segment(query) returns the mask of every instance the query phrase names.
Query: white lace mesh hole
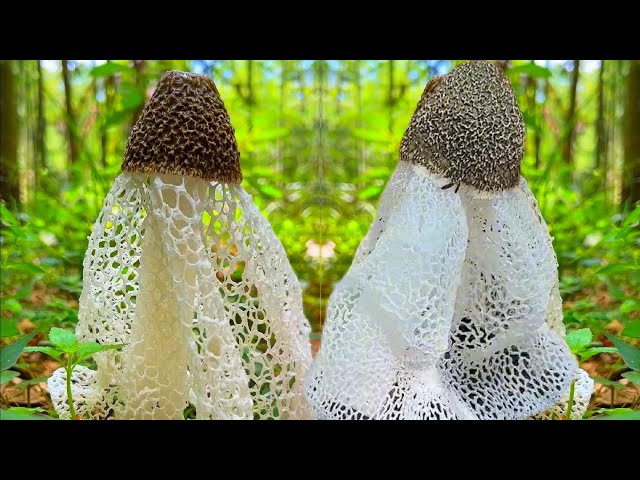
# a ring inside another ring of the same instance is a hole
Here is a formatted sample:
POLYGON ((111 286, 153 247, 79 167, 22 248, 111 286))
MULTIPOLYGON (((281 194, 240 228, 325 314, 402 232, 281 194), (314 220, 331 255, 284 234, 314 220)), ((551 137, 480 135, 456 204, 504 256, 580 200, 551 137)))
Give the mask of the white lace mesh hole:
POLYGON ((182 192, 179 196, 179 202, 178 209, 182 212, 184 216, 188 218, 192 218, 195 216, 196 210, 194 199, 190 196, 182 192))
POLYGON ((222 340, 219 337, 215 336, 211 338, 210 338, 207 343, 207 348, 210 354, 216 357, 220 357, 221 355, 221 344, 222 340))

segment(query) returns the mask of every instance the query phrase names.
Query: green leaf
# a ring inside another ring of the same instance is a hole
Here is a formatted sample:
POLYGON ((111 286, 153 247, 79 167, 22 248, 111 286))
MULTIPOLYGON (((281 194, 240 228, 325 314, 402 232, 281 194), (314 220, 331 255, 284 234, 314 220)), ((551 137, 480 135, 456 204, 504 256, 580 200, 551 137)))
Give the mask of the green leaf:
POLYGON ((131 110, 127 109, 121 109, 108 114, 105 118, 104 128, 107 129, 118 125, 122 123, 129 118, 131 114, 131 110))
POLYGON ((79 343, 74 333, 71 331, 56 327, 52 327, 49 333, 49 340, 59 349, 66 353, 73 353, 77 351, 79 347, 79 343))
POLYGON ((16 299, 12 298, 5 298, 7 299, 3 299, 2 305, 2 309, 10 311, 13 313, 18 313, 22 310, 22 306, 21 305, 16 299))
POLYGON ((122 95, 122 107, 126 110, 132 110, 139 106, 144 102, 145 98, 144 92, 140 90, 135 87, 130 86, 126 86, 123 90, 122 95))
POLYGON ((25 380, 21 382, 16 385, 16 388, 21 389, 25 389, 30 386, 37 385, 46 381, 49 377, 50 376, 40 376, 42 377, 32 378, 34 379, 25 380))
POLYGON ((36 352, 43 353, 52 357, 60 361, 62 355, 66 352, 64 352, 59 350, 53 347, 47 346, 34 346, 30 347, 26 347, 23 352, 36 352))
POLYGON ((258 166, 254 166, 251 170, 248 170, 248 174, 253 178, 265 178, 269 179, 276 178, 285 179, 280 175, 276 175, 275 171, 271 168, 258 166))
POLYGON ((80 346, 77 352, 78 359, 78 363, 90 357, 96 353, 109 350, 114 350, 119 349, 123 347, 123 345, 101 345, 95 342, 83 342, 80 346))
POLYGON ((588 348, 578 354, 583 362, 584 361, 590 358, 595 355, 602 353, 618 353, 617 349, 613 347, 594 347, 588 348))
POLYGON ((591 377, 594 381, 601 384, 609 387, 615 389, 621 389, 625 388, 625 386, 615 381, 599 377, 591 377))
POLYGON ((623 377, 628 379, 630 381, 638 385, 640 385, 640 372, 634 371, 630 371, 622 374, 623 377))
POLYGON ((593 420, 640 420, 640 411, 634 411, 618 415, 619 414, 613 415, 608 415, 600 417, 594 417, 593 420))
POLYGON ((131 67, 111 62, 107 62, 107 63, 97 66, 91 69, 90 75, 94 77, 106 77, 111 76, 117 73, 129 72, 131 69, 131 67))
POLYGON ((47 411, 46 410, 40 407, 10 407, 9 411, 17 413, 27 414, 40 413, 44 413, 47 411))
POLYGON ((626 323, 622 332, 623 336, 635 338, 640 338, 640 319, 635 321, 626 323))
POLYGON ((80 346, 77 352, 78 357, 88 357, 94 354, 103 350, 103 346, 95 342, 83 342, 80 346))
POLYGON ((623 224, 625 226, 631 226, 636 223, 640 222, 640 206, 639 206, 634 209, 634 211, 630 213, 624 221, 623 224))
POLYGON ((39 407, 12 407, 8 410, 11 412, 18 413, 22 413, 26 415, 30 415, 36 413, 44 413, 48 412, 43 408, 39 407))
POLYGON ((4 267, 8 270, 15 270, 24 272, 28 273, 39 274, 46 273, 46 270, 38 266, 34 265, 30 263, 22 262, 16 262, 4 267))
POLYGON ((2 319, 0 325, 0 338, 6 338, 15 336, 20 335, 20 331, 18 330, 17 325, 18 321, 15 319, 2 319))
POLYGON ((13 409, 6 410, 0 409, 0 420, 54 420, 54 418, 45 416, 28 413, 24 413, 22 410, 16 411, 13 409))
POLYGON ((7 383, 20 375, 19 372, 17 372, 10 370, 6 370, 1 372, 0 373, 0 385, 3 385, 7 383))
MULTIPOLYGON (((633 312, 640 311, 640 300, 628 298, 621 304, 620 308, 620 312, 628 314, 633 312)), ((627 336, 626 333, 625 331, 625 336, 627 336)))
POLYGON ((389 135, 386 131, 382 130, 376 130, 357 128, 352 129, 352 133, 354 137, 374 142, 385 142, 385 143, 389 141, 389 135))
POLYGON ((591 343, 593 338, 593 334, 589 328, 582 329, 576 330, 570 332, 566 335, 565 339, 572 353, 579 354, 587 348, 591 343))
POLYGON ((268 129, 261 129, 257 130, 252 133, 251 140, 255 142, 272 140, 277 138, 284 137, 289 135, 289 129, 282 127, 277 128, 268 129))
POLYGON ((597 272, 598 274, 607 275, 615 273, 625 272, 628 271, 637 269, 634 265, 629 264, 610 264, 601 268, 597 272))
POLYGON ((267 184, 262 185, 258 184, 257 187, 261 194, 269 198, 280 199, 284 196, 283 192, 275 186, 267 184))
POLYGON ((620 339, 612 335, 605 331, 605 336, 611 341, 618 350, 624 361, 629 367, 636 371, 640 371, 640 350, 634 347, 620 339))
POLYGON ((595 412, 596 414, 609 415, 619 415, 629 413, 634 411, 633 409, 629 408, 600 408, 595 412))
POLYGON ((33 339, 37 333, 37 330, 0 349, 0 371, 6 370, 12 367, 15 363, 24 349, 31 339, 33 339))
POLYGON ((536 78, 548 78, 552 76, 552 72, 547 68, 538 65, 532 62, 527 64, 523 65, 516 66, 508 69, 508 73, 514 75, 521 74, 525 74, 531 77, 536 78))
POLYGON ((369 185, 361 190, 358 194, 358 198, 362 200, 368 200, 376 197, 382 193, 384 186, 382 185, 369 185))
POLYGON ((12 226, 19 225, 18 221, 10 210, 5 207, 4 203, 0 203, 0 219, 1 223, 8 227, 12 226))

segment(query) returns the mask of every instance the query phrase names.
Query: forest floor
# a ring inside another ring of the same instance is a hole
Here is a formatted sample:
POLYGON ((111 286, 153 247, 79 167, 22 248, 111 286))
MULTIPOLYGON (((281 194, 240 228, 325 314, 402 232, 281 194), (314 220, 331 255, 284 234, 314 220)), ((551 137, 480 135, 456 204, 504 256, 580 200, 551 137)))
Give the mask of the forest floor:
MULTIPOLYGON (((15 378, 3 386, 0 393, 3 403, 8 406, 31 407, 38 407, 48 410, 53 408, 47 390, 46 377, 50 376, 60 365, 55 359, 43 354, 34 352, 32 353, 23 353, 18 363, 14 368, 20 372, 22 378, 15 378), (27 379, 42 379, 42 381, 25 387, 21 385, 27 379)), ((617 354, 602 353, 582 362, 581 366, 591 377, 596 379, 595 390, 588 410, 595 413, 600 409, 623 408, 638 408, 640 401, 640 387, 621 376, 616 366, 621 361, 617 354)), ((35 310, 53 298, 64 300, 70 309, 78 309, 78 302, 71 295, 54 287, 45 288, 37 283, 29 298, 25 300, 31 310, 35 310)), ((606 309, 611 300, 605 290, 590 293, 590 298, 606 309)), ((17 326, 21 334, 29 333, 38 328, 29 319, 23 318, 17 326)), ((616 336, 622 331, 622 325, 618 320, 614 320, 605 329, 616 336)), ((321 340, 310 339, 313 357, 315 357, 320 347, 321 340)), ((45 338, 44 332, 41 332, 31 340, 30 345, 36 345, 45 338)), ((600 336, 596 339, 609 347, 609 344, 605 336, 600 336)), ((572 301, 565 301, 565 308, 571 308, 572 301)))

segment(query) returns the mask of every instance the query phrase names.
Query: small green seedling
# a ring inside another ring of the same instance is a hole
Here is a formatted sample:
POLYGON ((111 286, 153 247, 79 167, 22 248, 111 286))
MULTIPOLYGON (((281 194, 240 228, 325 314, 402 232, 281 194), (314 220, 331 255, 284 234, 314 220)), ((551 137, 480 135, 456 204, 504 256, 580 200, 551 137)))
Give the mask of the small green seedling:
MULTIPOLYGON (((599 353, 618 353, 622 358, 627 367, 632 371, 623 372, 622 376, 632 382, 640 385, 640 350, 620 339, 606 332, 603 333, 615 347, 591 347, 593 336, 590 329, 586 328, 573 331, 566 335, 566 340, 573 354, 580 356, 578 357, 583 361, 599 353)), ((595 413, 600 413, 610 416, 614 416, 618 418, 633 418, 638 415, 638 412, 631 413, 625 409, 602 409, 595 413)), ((593 380, 612 389, 612 395, 615 390, 625 388, 619 383, 605 378, 593 377, 593 380)), ((573 394, 575 386, 575 380, 571 386, 568 406, 565 419, 569 419, 573 403, 573 394)))
POLYGON ((49 333, 49 339, 53 346, 46 346, 28 347, 24 351, 40 352, 48 355, 56 359, 64 366, 66 373, 66 382, 67 398, 70 410, 71 419, 76 419, 76 415, 75 408, 72 396, 71 382, 73 370, 82 362, 97 353, 108 350, 121 349, 125 345, 101 345, 95 342, 84 342, 80 343, 73 332, 61 328, 53 327, 49 333), (66 355, 65 360, 61 358, 66 355))
MULTIPOLYGON (((580 357, 580 361, 584 361, 591 357, 600 353, 616 353, 618 349, 610 347, 592 347, 593 334, 589 328, 585 328, 570 332, 566 335, 565 339, 572 353, 580 357)), ((569 397, 565 417, 566 420, 570 420, 574 401, 575 387, 575 378, 570 385, 569 397)))
POLYGON ((636 384, 640 385, 640 349, 637 348, 625 342, 624 341, 605 332, 605 335, 617 349, 622 358, 625 363, 631 370, 622 374, 623 377, 636 384))
POLYGON ((595 355, 602 353, 616 353, 618 352, 617 348, 609 347, 592 347, 593 338, 593 334, 589 328, 585 328, 583 329, 575 330, 567 334, 565 338, 568 345, 572 353, 580 357, 580 361, 585 361, 595 355))

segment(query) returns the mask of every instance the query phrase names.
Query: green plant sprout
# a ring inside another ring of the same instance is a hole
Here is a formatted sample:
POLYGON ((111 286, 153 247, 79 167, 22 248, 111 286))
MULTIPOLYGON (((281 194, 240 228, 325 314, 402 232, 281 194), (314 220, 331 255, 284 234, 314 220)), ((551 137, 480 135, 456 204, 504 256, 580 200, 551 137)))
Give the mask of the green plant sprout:
POLYGON ((566 337, 566 341, 572 353, 580 358, 580 361, 583 362, 595 355, 602 353, 617 353, 618 349, 611 347, 593 346, 593 332, 588 328, 584 328, 569 332, 566 337))
POLYGON ((617 349, 625 364, 631 371, 629 371, 622 373, 622 377, 626 378, 630 381, 640 386, 640 349, 637 348, 610 334, 605 331, 605 335, 617 349))
POLYGON ((71 419, 76 419, 76 415, 74 403, 72 395, 71 382, 73 371, 75 367, 95 354, 103 351, 121 349, 124 345, 120 344, 116 345, 102 345, 95 342, 79 342, 73 332, 61 328, 53 327, 49 333, 49 339, 53 346, 37 346, 24 348, 24 351, 31 352, 38 352, 43 353, 52 357, 59 361, 64 366, 66 374, 66 381, 67 399, 70 410, 70 415, 71 419), (65 360, 61 358, 66 355, 65 360))
MULTIPOLYGON (((580 358, 581 362, 601 353, 618 353, 621 357, 625 364, 624 368, 631 369, 621 374, 623 377, 636 384, 640 385, 640 350, 620 339, 606 332, 603 333, 615 347, 593 346, 593 333, 589 328, 585 328, 572 331, 566 335, 566 341, 572 353, 580 358)), ((622 415, 630 415, 635 416, 637 412, 627 408, 612 408, 610 409, 601 409, 593 413, 598 413, 616 416, 622 419, 622 415)), ((608 386, 613 390, 623 388, 623 386, 617 382, 607 379, 596 377, 591 377, 598 383, 608 386)), ((575 379, 571 384, 569 397, 565 419, 569 421, 574 399, 575 379)))
MULTIPOLYGON (((599 353, 615 353, 617 350, 611 347, 592 346, 593 334, 589 328, 585 328, 572 331, 567 334, 565 339, 572 353, 577 356, 583 361, 599 353)), ((565 420, 570 420, 574 402, 575 384, 575 378, 571 383, 565 416, 565 420)))

